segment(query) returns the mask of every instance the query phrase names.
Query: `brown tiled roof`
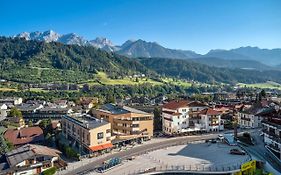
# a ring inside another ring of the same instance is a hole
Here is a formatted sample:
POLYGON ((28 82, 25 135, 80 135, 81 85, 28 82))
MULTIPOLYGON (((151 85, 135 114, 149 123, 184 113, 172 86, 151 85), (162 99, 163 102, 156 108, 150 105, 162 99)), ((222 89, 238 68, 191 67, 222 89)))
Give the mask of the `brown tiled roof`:
POLYGON ((231 110, 230 109, 226 107, 222 107, 220 108, 215 108, 216 111, 223 112, 231 110))
POLYGON ((175 115, 176 116, 181 115, 181 113, 168 111, 163 111, 163 113, 166 113, 171 115, 175 115))
POLYGON ((175 100, 171 101, 163 105, 163 108, 171 109, 175 110, 179 108, 188 106, 189 101, 185 100, 175 100))
POLYGON ((208 108, 203 110, 199 113, 201 114, 206 115, 217 115, 221 114, 221 113, 211 108, 208 108))
POLYGON ((22 128, 18 130, 19 129, 9 129, 5 132, 4 137, 14 145, 23 145, 23 144, 39 142, 44 140, 44 137, 42 129, 39 127, 29 127, 27 128, 22 128))
POLYGON ((188 102, 188 106, 193 107, 206 107, 209 106, 201 102, 197 101, 193 101, 189 103, 188 102))

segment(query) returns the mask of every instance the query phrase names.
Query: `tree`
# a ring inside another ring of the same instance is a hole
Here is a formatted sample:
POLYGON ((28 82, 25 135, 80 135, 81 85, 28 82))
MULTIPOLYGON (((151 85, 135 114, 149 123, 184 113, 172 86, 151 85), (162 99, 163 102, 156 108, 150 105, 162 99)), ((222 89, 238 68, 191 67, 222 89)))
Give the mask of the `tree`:
POLYGON ((31 127, 33 126, 33 123, 30 119, 28 122, 28 126, 31 127))
POLYGON ((21 111, 19 110, 15 107, 14 107, 12 108, 11 109, 9 115, 9 117, 16 117, 23 118, 21 111))
POLYGON ((51 124, 51 119, 44 119, 39 123, 39 126, 44 132, 45 137, 47 134, 52 133, 51 124))
POLYGON ((155 107, 153 112, 154 116, 154 131, 161 131, 162 129, 162 125, 161 110, 157 107, 155 107))
POLYGON ((266 93, 264 89, 262 89, 260 93, 260 96, 264 98, 266 97, 266 93))

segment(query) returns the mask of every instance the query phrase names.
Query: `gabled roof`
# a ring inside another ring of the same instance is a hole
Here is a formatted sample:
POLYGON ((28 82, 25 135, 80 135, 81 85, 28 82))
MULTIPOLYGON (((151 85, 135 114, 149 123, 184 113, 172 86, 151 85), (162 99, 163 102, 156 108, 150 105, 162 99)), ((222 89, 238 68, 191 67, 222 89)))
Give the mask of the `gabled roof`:
POLYGON ((26 128, 22 128, 18 130, 19 129, 10 129, 6 130, 5 134, 4 135, 5 139, 9 140, 14 145, 20 145, 30 143, 39 142, 44 140, 44 137, 42 129, 39 127, 30 127, 26 128))
POLYGON ((200 114, 207 115, 219 115, 222 113, 211 108, 206 108, 208 109, 202 109, 204 110, 200 111, 200 114))
POLYGON ((14 167, 15 166, 19 163, 25 160, 38 156, 43 155, 45 156, 58 157, 61 152, 55 149, 49 148, 45 146, 31 144, 27 144, 11 151, 5 154, 7 161, 10 167, 14 167))
POLYGON ((161 111, 164 113, 171 114, 169 115, 178 116, 182 114, 180 113, 174 112, 166 111, 161 111))
POLYGON ((192 107, 205 107, 209 106, 199 101, 193 101, 187 104, 189 105, 187 106, 192 107))
POLYGON ((186 107, 188 106, 189 101, 185 100, 174 100, 172 101, 171 101, 163 105, 163 109, 164 108, 175 110, 179 108, 186 107))

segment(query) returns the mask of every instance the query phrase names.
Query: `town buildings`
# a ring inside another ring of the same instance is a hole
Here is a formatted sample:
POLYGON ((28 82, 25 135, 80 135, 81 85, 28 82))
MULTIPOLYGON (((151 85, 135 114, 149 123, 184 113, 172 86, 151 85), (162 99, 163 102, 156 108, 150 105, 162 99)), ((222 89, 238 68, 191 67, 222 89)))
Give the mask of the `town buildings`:
POLYGON ((279 116, 271 116, 261 122, 263 127, 262 131, 264 135, 264 142, 268 150, 279 159, 280 163, 281 163, 281 117, 279 116))
POLYGON ((196 131, 216 131, 223 130, 223 123, 221 119, 221 114, 220 112, 208 107, 208 105, 195 101, 191 102, 187 100, 175 100, 163 105, 162 110, 162 116, 163 132, 166 134, 177 134, 196 131))
POLYGON ((112 104, 108 103, 110 104, 105 104, 101 106, 97 109, 93 110, 93 115, 100 119, 103 119, 111 123, 112 134, 117 136, 119 138, 146 138, 150 139, 153 135, 153 114, 147 113, 143 111, 132 108, 131 107, 112 104))
POLYGON ((0 103, 11 104, 16 105, 20 105, 23 101, 23 99, 19 97, 5 97, 7 98, 2 98, 0 99, 0 103))
POLYGON ((254 128, 261 127, 261 125, 262 117, 257 115, 255 115, 257 114, 248 110, 246 110, 238 112, 238 123, 241 128, 254 128))
POLYGON ((6 104, 4 103, 0 103, 0 121, 3 121, 7 116, 7 110, 8 108, 6 104))
POLYGON ((270 102, 266 100, 262 100, 264 101, 253 103, 255 104, 247 105, 243 105, 239 111, 238 112, 238 123, 241 128, 255 128, 262 127, 262 120, 266 119, 266 117, 267 116, 263 115, 273 110, 274 111, 275 111, 275 107, 277 107, 279 106, 274 103, 270 102))
POLYGON ((27 144, 8 152, 4 155, 4 161, 0 163, 0 174, 11 175, 30 175, 39 174, 43 172, 43 171, 55 166, 60 167, 65 165, 65 163, 60 160, 60 155, 59 157, 60 152, 57 150, 43 146, 31 144, 27 144))
POLYGON ((91 153, 108 149, 112 148, 111 137, 111 124, 106 121, 102 119, 98 119, 86 114, 75 114, 71 115, 67 115, 63 116, 61 120, 62 128, 62 133, 65 138, 70 141, 71 145, 79 149, 81 153, 91 153))

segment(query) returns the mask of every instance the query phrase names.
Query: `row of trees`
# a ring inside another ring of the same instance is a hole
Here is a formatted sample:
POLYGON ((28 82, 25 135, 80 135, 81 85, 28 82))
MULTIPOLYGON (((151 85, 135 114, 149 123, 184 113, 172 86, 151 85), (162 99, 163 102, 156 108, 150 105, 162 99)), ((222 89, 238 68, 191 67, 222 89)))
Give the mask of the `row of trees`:
POLYGON ((75 101, 77 99, 82 96, 93 96, 98 97, 101 101, 108 102, 113 102, 117 99, 123 99, 126 97, 144 96, 149 97, 154 97, 163 94, 165 94, 173 96, 178 94, 182 95, 186 95, 196 93, 224 90, 225 88, 222 89, 216 86, 202 86, 194 85, 190 87, 186 87, 170 84, 162 85, 140 84, 141 85, 126 86, 128 85, 104 86, 106 85, 94 86, 88 87, 87 90, 73 91, 46 91, 48 92, 41 91, 35 92, 37 91, 0 91, 0 97, 4 97, 15 96, 22 97, 26 99, 39 99, 51 101, 55 99, 61 98, 75 101))

